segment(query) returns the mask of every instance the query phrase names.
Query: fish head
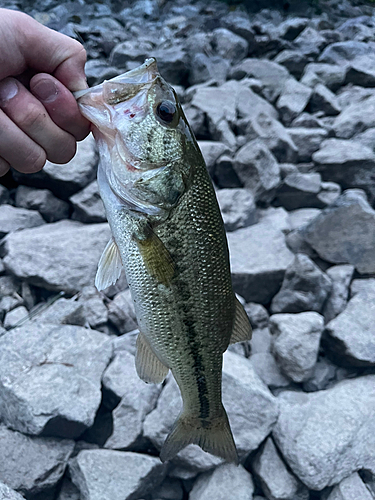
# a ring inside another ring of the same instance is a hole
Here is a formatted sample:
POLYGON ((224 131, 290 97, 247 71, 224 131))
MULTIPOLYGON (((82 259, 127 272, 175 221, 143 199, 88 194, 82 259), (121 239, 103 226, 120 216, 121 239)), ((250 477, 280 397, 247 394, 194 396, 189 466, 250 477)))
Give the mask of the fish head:
POLYGON ((92 88, 75 93, 82 114, 92 122, 94 135, 99 146, 101 164, 111 188, 118 197, 129 204, 135 210, 147 213, 156 213, 161 210, 168 210, 174 207, 188 187, 192 172, 192 162, 187 160, 192 151, 201 154, 187 122, 175 91, 161 76, 157 68, 156 59, 152 58, 139 67, 92 88))

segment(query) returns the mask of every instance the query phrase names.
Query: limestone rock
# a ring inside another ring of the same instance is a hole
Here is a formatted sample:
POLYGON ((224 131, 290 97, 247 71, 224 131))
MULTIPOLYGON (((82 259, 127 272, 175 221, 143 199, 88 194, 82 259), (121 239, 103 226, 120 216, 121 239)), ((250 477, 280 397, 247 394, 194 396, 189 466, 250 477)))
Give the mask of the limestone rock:
POLYGON ((362 500, 373 500, 374 497, 366 487, 365 483, 362 480, 357 472, 355 472, 348 477, 342 480, 339 484, 334 487, 327 500, 357 500, 359 497, 362 500))
POLYGON ((369 128, 375 127, 375 117, 374 113, 375 109, 375 97, 373 95, 367 98, 349 105, 338 115, 333 124, 333 129, 337 138, 349 139, 369 128))
POLYGON ((83 305, 73 298, 71 299, 60 298, 52 304, 33 317, 33 321, 40 323, 59 324, 67 324, 84 326, 86 322, 83 305))
POLYGON ((275 360, 274 356, 269 352, 257 352, 253 353, 253 348, 251 353, 250 360, 255 371, 262 381, 271 389, 283 387, 290 385, 290 380, 283 375, 278 365, 275 360))
POLYGON ((240 36, 225 28, 218 28, 213 31, 212 36, 212 44, 214 49, 218 55, 224 58, 230 60, 234 64, 238 62, 246 57, 248 52, 248 44, 246 40, 240 36))
POLYGON ((208 170, 211 176, 213 176, 215 170, 216 162, 222 155, 230 153, 228 146, 223 143, 214 141, 197 141, 200 148, 206 164, 208 170))
POLYGON ((290 125, 295 118, 304 111, 309 101, 312 94, 312 89, 302 84, 293 78, 290 78, 285 82, 280 96, 276 104, 276 106, 279 111, 282 120, 285 125, 290 125))
POLYGON ((121 334, 129 332, 137 328, 137 321, 135 313, 134 305, 132 300, 130 290, 126 289, 115 296, 112 302, 109 303, 108 308, 108 318, 111 323, 118 329, 121 334))
POLYGON ((45 224, 45 222, 40 214, 35 210, 30 210, 22 208, 17 208, 10 205, 0 205, 0 239, 4 237, 6 234, 14 232, 21 229, 38 227, 45 224))
POLYGON ((4 483, 0 481, 0 500, 22 500, 26 497, 24 497, 8 486, 4 483))
POLYGON ((87 223, 106 222, 106 216, 104 206, 100 196, 97 182, 95 179, 82 190, 70 197, 69 201, 73 204, 73 210, 72 219, 87 223))
POLYGON ((324 306, 323 313, 326 322, 329 322, 344 310, 347 303, 350 283, 354 270, 354 266, 350 265, 337 265, 329 268, 326 272, 332 281, 332 289, 324 306))
POLYGON ((310 106, 311 112, 315 113, 321 111, 326 115, 331 116, 337 115, 341 112, 341 108, 334 93, 328 89, 324 84, 318 83, 314 89, 310 99, 310 106))
POLYGON ((310 87, 313 88, 319 83, 321 83, 334 92, 343 85, 346 74, 346 67, 338 64, 316 63, 310 63, 305 68, 301 79, 301 83, 310 87))
POLYGON ((258 222, 258 216, 253 194, 250 190, 244 189, 219 189, 216 193, 220 209, 223 217, 224 225, 226 231, 233 231, 240 228, 250 226, 258 222))
POLYGON ((318 150, 321 144, 327 137, 328 133, 325 129, 312 127, 313 128, 308 128, 301 126, 294 126, 288 130, 289 134, 297 148, 298 152, 298 158, 299 162, 307 162, 311 161, 313 153, 318 150))
POLYGON ((39 212, 47 222, 54 222, 63 219, 67 219, 69 216, 69 207, 68 203, 54 196, 52 192, 47 189, 36 189, 21 185, 17 189, 15 198, 17 207, 40 211, 39 212))
POLYGON ((27 309, 23 306, 16 307, 18 308, 13 309, 7 313, 6 314, 4 320, 4 327, 8 330, 12 329, 20 323, 20 321, 28 317, 28 313, 27 309))

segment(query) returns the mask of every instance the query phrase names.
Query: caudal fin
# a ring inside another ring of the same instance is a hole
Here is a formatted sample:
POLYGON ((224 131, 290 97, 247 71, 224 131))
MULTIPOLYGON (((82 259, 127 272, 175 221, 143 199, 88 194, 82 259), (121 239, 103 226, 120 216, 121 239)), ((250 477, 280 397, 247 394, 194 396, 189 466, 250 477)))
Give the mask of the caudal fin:
POLYGON ((160 459, 164 462, 173 458, 177 453, 190 444, 197 444, 205 451, 217 456, 224 458, 226 461, 238 464, 238 457, 233 437, 224 407, 222 407, 222 415, 210 421, 202 421, 201 419, 182 414, 175 423, 173 429, 167 437, 160 454, 160 459))

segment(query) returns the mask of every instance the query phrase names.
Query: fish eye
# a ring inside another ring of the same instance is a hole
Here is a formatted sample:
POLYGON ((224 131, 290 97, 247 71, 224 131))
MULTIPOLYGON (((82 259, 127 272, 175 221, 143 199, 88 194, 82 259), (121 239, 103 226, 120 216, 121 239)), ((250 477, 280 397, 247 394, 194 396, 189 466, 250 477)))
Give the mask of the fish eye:
POLYGON ((158 104, 156 111, 157 114, 161 120, 167 123, 171 123, 173 120, 175 116, 177 110, 175 104, 170 101, 162 101, 162 102, 158 104))

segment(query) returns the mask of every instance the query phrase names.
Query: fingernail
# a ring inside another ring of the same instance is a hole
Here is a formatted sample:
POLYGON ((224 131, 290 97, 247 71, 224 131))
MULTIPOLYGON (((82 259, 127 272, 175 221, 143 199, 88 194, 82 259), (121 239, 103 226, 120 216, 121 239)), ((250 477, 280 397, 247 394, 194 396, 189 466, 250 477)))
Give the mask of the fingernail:
POLYGON ((18 86, 14 79, 6 79, 0 82, 0 101, 5 101, 9 100, 15 96, 18 92, 18 86))
POLYGON ((37 98, 43 102, 48 103, 53 102, 56 98, 58 94, 58 90, 56 86, 53 81, 47 80, 40 80, 32 89, 33 93, 35 94, 37 98))

